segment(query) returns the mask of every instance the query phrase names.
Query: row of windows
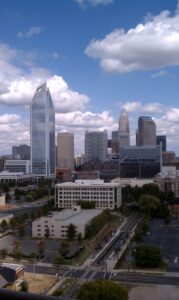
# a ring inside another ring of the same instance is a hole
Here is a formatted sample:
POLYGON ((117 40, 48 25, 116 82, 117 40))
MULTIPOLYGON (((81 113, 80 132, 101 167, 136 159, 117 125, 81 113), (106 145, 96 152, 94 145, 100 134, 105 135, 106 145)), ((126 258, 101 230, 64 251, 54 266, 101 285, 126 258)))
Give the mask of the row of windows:
POLYGON ((74 188, 76 187, 60 187, 59 186, 58 191, 113 191, 113 188, 103 187, 104 188, 98 187, 89 187, 91 188, 81 187, 81 185, 79 189, 79 187, 74 188))

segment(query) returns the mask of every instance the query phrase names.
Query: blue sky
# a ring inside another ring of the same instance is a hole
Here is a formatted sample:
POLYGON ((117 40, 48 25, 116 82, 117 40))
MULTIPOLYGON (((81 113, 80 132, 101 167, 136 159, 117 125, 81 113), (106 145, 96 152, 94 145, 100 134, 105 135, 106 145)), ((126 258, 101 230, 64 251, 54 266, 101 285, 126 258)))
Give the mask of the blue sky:
POLYGON ((175 150, 179 155, 179 107, 178 103, 179 95, 178 81, 179 69, 179 12, 177 0, 40 0, 36 1, 12 0, 7 0, 0 3, 0 125, 0 154, 11 152, 11 146, 21 143, 29 143, 29 104, 37 85, 47 80, 54 102, 56 110, 56 131, 66 130, 74 132, 76 143, 76 153, 83 153, 83 141, 85 129, 98 130, 107 129, 110 137, 111 131, 116 129, 121 108, 125 107, 128 111, 130 121, 132 145, 135 143, 135 131, 137 127, 137 120, 140 115, 151 115, 156 121, 158 134, 166 134, 168 139, 168 150, 175 150))

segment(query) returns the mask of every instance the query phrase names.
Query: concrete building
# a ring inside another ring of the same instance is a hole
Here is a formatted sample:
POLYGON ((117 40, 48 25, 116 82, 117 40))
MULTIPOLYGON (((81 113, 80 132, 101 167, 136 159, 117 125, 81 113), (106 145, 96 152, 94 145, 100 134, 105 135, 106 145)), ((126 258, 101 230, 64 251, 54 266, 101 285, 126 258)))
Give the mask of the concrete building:
POLYGON ((30 182, 34 182, 36 178, 34 175, 30 174, 26 174, 18 172, 19 173, 4 171, 2 172, 0 172, 0 182, 5 183, 17 183, 30 182))
POLYGON ((137 146, 150 145, 156 145, 156 125, 154 121, 151 117, 145 116, 140 116, 138 120, 138 129, 136 135, 136 144, 137 146))
POLYGON ((74 134, 72 133, 66 132, 62 132, 57 134, 57 168, 62 169, 67 169, 74 170, 74 134))
POLYGON ((30 124, 31 146, 31 172, 36 176, 40 178, 54 178, 55 176, 56 155, 55 154, 55 112, 50 92, 45 83, 37 88, 30 107, 30 124))
POLYGON ((166 136, 164 135, 157 135, 156 138, 156 145, 161 145, 162 152, 166 152, 167 150, 167 143, 166 136))
POLYGON ((122 202, 121 195, 121 186, 117 183, 106 183, 102 180, 77 180, 74 182, 68 182, 64 183, 56 184, 55 189, 55 206, 58 208, 67 208, 71 209, 74 205, 78 205, 78 201, 90 201, 95 202, 96 208, 103 209, 116 209, 120 207, 122 202))
POLYGON ((120 184, 121 187, 124 187, 130 185, 131 187, 135 187, 136 186, 141 187, 146 184, 150 184, 154 183, 154 180, 152 179, 146 179, 130 178, 116 178, 111 181, 111 182, 120 184))
POLYGON ((26 174, 30 174, 31 173, 31 169, 30 169, 31 167, 30 160, 6 160, 4 168, 5 171, 13 172, 18 173, 18 172, 26 174))
POLYGON ((12 159, 29 160, 30 160, 30 146, 25 144, 24 144, 17 146, 13 146, 12 149, 12 159))
POLYGON ((102 212, 98 209, 91 209, 81 210, 80 206, 76 206, 71 209, 66 209, 59 212, 52 212, 47 216, 42 217, 36 220, 32 223, 32 236, 35 237, 44 237, 47 231, 49 232, 49 236, 52 238, 61 238, 63 239, 67 238, 67 231, 70 224, 74 225, 76 229, 76 234, 81 233, 83 238, 84 237, 85 231, 85 226, 90 223, 91 220, 102 212))
POLYGON ((3 206, 5 206, 6 203, 5 198, 5 194, 1 194, 3 195, 0 195, 0 207, 3 206))
POLYGON ((163 164, 174 163, 176 160, 176 153, 173 151, 165 151, 167 152, 162 152, 162 158, 163 164))
POLYGON ((91 132, 87 131, 85 133, 85 162, 99 161, 103 161, 107 160, 107 131, 105 130, 103 131, 95 131, 91 132))
POLYGON ((179 198, 179 170, 176 170, 176 167, 171 167, 164 167, 162 168, 162 172, 157 174, 154 178, 154 183, 158 185, 161 191, 168 193, 171 191, 175 194, 175 197, 179 198))

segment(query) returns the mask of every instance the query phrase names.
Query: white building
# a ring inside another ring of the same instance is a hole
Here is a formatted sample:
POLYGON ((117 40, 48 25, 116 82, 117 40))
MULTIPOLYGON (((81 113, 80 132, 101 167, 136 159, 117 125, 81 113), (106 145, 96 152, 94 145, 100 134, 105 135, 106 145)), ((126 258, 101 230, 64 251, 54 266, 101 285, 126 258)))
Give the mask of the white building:
POLYGON ((76 228, 76 234, 81 233, 83 237, 84 236, 85 230, 85 226, 95 217, 101 213, 101 210, 93 209, 91 209, 81 210, 80 206, 75 206, 72 210, 66 209, 59 212, 53 212, 47 216, 42 217, 36 220, 32 223, 32 236, 35 237, 44 237, 47 231, 49 232, 49 237, 54 238, 67 238, 67 231, 70 224, 73 224, 76 228))
POLYGON ((32 174, 24 174, 23 172, 19 172, 15 173, 16 172, 2 171, 4 172, 0 172, 0 182, 6 183, 11 182, 18 183, 27 182, 31 181, 31 182, 35 181, 35 176, 32 174))
POLYGON ((146 179, 130 178, 116 178, 111 181, 111 182, 120 184, 123 188, 124 187, 128 185, 132 186, 130 187, 134 187, 136 186, 141 187, 146 184, 150 184, 154 183, 154 180, 152 179, 146 179))
POLYGON ((55 187, 55 206, 59 208, 71 208, 75 205, 77 205, 79 201, 90 201, 95 202, 96 208, 103 209, 116 209, 120 207, 122 202, 121 191, 121 187, 119 183, 112 182, 110 183, 106 183, 102 180, 77 180, 74 182, 69 182, 57 184, 55 187))
POLYGON ((154 183, 158 185, 160 190, 164 192, 164 193, 168 193, 171 191, 174 193, 175 197, 179 198, 179 170, 177 170, 175 166, 165 166, 167 167, 162 167, 162 172, 155 175, 154 179, 154 183))
POLYGON ((30 160, 22 160, 18 159, 20 160, 6 160, 4 168, 5 171, 14 172, 18 173, 19 172, 24 172, 22 173, 27 174, 31 173, 30 170, 30 160))
POLYGON ((1 194, 3 195, 0 195, 0 206, 5 206, 6 203, 5 198, 5 194, 1 194))

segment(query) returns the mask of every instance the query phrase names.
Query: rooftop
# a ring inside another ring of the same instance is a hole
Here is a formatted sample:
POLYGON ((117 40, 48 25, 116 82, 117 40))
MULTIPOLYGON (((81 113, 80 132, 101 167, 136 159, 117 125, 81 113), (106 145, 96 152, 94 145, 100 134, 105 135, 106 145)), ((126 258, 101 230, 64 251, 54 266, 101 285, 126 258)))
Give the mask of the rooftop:
POLYGON ((74 182, 68 182, 56 184, 56 186, 84 186, 107 186, 105 187, 111 186, 113 186, 120 185, 113 182, 104 182, 104 180, 96 179, 92 180, 94 179, 88 180, 89 179, 85 180, 87 179, 83 180, 77 180, 74 182))
MULTIPOLYGON (((39 219, 45 219, 50 218, 54 220, 56 222, 61 222, 66 223, 66 221, 69 225, 69 222, 75 224, 85 224, 87 223, 96 216, 100 214, 103 211, 100 209, 89 209, 78 211, 78 212, 71 209, 65 209, 59 212, 53 212, 47 216, 46 217, 42 217, 39 219)), ((34 222, 36 222, 35 220, 34 222)))

